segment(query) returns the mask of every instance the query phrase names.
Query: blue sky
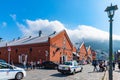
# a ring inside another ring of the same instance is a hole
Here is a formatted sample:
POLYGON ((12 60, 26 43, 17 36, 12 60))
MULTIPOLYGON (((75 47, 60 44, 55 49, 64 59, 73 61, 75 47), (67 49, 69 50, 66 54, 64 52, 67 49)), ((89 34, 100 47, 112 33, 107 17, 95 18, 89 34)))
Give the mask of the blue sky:
MULTIPOLYGON (((58 30, 66 29, 70 37, 77 35, 76 38, 85 38, 85 36, 90 37, 94 34, 98 33, 98 35, 95 35, 94 39, 95 38, 99 35, 106 33, 107 37, 108 36, 109 26, 108 18, 106 13, 104 11, 107 6, 110 6, 111 2, 114 5, 118 4, 118 8, 119 8, 120 2, 119 0, 1 0, 0 3, 0 37, 2 37, 4 41, 5 40, 11 40, 20 36, 20 37, 24 36, 35 35, 39 29, 45 31, 47 31, 43 33, 47 34, 51 33, 50 30, 55 31, 53 30, 58 30), (89 34, 89 29, 90 30, 96 31, 94 32, 90 33, 91 35, 88 35, 87 34, 89 34), (49 33, 47 32, 48 28, 50 28, 49 33), (79 35, 83 34, 82 37, 79 35), (97 29, 99 31, 97 32, 96 32, 97 29), (75 32, 79 31, 78 32, 78 33, 75 32)), ((114 28, 113 33, 117 36, 115 37, 119 37, 120 33, 120 22, 119 24, 120 16, 119 18, 120 13, 119 9, 118 9, 114 17, 114 28)), ((106 37, 105 35, 104 39, 106 37)))

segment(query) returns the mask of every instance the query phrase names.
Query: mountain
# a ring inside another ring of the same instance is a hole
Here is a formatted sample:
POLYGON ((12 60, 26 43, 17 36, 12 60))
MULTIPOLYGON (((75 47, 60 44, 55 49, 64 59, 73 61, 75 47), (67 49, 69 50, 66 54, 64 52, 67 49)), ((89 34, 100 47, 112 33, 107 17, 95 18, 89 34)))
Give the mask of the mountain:
MULTIPOLYGON (((96 50, 100 50, 108 53, 109 51, 109 41, 108 40, 104 41, 92 40, 84 40, 84 41, 87 47, 88 46, 90 45, 92 49, 96 50)), ((113 52, 115 52, 120 49, 120 41, 116 40, 114 40, 113 43, 113 52)))
MULTIPOLYGON (((109 41, 108 40, 104 41, 92 40, 86 40, 84 41, 86 46, 89 46, 90 45, 92 49, 96 51, 97 55, 97 59, 102 60, 107 60, 109 55, 109 41)), ((118 50, 120 50, 120 41, 118 40, 113 40, 113 54, 118 50)))

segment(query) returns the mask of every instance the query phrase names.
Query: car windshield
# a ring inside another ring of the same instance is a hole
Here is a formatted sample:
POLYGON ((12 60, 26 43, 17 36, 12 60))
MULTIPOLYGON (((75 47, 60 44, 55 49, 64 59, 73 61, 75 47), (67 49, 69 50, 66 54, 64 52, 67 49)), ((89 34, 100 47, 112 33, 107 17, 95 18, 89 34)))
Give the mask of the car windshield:
POLYGON ((72 65, 72 62, 64 62, 65 65, 72 65))
POLYGON ((5 61, 1 59, 0 58, 0 62, 5 63, 7 62, 5 61))

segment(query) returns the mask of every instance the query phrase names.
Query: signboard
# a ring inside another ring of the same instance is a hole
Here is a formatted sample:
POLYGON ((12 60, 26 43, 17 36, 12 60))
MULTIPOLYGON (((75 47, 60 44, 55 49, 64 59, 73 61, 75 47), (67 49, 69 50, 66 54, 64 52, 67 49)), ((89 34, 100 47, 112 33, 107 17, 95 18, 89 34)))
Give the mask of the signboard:
POLYGON ((8 47, 8 51, 11 51, 11 49, 12 48, 8 47))

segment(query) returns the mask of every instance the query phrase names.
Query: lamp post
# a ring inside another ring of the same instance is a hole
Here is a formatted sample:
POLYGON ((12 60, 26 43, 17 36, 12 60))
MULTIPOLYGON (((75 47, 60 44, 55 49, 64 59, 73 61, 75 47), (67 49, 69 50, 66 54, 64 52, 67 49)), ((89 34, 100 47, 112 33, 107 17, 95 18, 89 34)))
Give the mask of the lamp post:
POLYGON ((113 80, 113 76, 112 73, 113 75, 112 68, 112 25, 113 19, 112 19, 115 13, 115 9, 116 11, 118 9, 117 5, 113 6, 112 7, 112 3, 111 6, 110 6, 105 9, 105 13, 106 11, 108 13, 108 17, 111 19, 109 20, 110 24, 109 35, 109 80, 113 80))
POLYGON ((11 49, 12 48, 8 47, 8 62, 10 65, 10 53, 11 49))

